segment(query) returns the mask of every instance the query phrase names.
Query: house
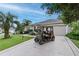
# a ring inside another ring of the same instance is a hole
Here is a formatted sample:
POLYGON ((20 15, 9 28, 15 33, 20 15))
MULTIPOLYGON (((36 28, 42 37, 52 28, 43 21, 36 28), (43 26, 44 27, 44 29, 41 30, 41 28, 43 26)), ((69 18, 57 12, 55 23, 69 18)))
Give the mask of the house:
POLYGON ((9 33, 15 33, 15 28, 10 27, 12 28, 9 29, 9 33))
POLYGON ((62 20, 56 19, 48 19, 50 20, 41 21, 43 22, 36 23, 32 25, 34 28, 35 29, 39 27, 40 26, 53 26, 54 34, 57 36, 62 36, 68 33, 68 26, 65 24, 64 24, 62 20))
POLYGON ((2 29, 0 27, 0 33, 2 33, 2 29))
MULTIPOLYGON (((15 33, 15 29, 14 28, 10 28, 9 31, 11 33, 15 33)), ((3 29, 0 28, 0 33, 3 33, 4 32, 3 29)))

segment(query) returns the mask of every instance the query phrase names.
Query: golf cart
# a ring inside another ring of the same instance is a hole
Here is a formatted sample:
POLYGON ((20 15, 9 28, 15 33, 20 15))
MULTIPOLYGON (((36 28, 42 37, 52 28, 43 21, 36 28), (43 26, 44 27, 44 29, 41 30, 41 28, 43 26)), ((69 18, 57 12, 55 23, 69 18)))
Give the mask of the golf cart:
POLYGON ((40 44, 41 45, 45 43, 50 41, 54 41, 55 39, 54 33, 53 30, 53 26, 41 26, 40 29, 39 33, 34 40, 36 42, 40 44))

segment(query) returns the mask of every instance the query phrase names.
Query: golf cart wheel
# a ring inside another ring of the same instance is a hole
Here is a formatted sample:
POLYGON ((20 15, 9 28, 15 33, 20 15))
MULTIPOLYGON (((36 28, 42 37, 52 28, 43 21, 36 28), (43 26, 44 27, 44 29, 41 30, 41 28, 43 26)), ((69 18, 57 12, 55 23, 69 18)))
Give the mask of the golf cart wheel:
POLYGON ((41 40, 39 43, 40 45, 44 44, 41 40))
POLYGON ((38 38, 35 38, 34 40, 35 42, 39 42, 38 38))
POLYGON ((51 41, 55 41, 55 37, 52 37, 51 41))

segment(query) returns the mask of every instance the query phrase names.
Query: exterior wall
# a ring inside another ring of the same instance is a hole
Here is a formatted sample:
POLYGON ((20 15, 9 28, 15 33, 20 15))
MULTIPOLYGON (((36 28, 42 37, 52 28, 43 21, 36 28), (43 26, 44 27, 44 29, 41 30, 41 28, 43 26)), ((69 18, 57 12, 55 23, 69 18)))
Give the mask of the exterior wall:
POLYGON ((71 32, 71 26, 70 28, 67 24, 66 29, 66 34, 70 32, 71 32))
POLYGON ((30 26, 26 26, 24 29, 24 31, 26 31, 32 27, 30 26))
POLYGON ((0 27, 0 33, 2 33, 2 29, 0 27))
POLYGON ((28 30, 26 26, 24 29, 24 31, 27 31, 28 30))
POLYGON ((10 28, 9 31, 11 33, 15 33, 15 29, 14 28, 10 28))
POLYGON ((34 26, 26 26, 24 29, 24 31, 26 31, 30 29, 33 29, 34 31, 34 26))

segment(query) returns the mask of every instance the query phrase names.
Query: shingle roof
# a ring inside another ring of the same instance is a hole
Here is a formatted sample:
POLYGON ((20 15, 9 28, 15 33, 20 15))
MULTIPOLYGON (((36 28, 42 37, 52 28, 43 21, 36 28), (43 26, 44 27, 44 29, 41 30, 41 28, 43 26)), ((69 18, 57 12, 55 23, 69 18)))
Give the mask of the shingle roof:
POLYGON ((35 25, 48 25, 59 24, 63 24, 63 21, 62 20, 54 19, 48 19, 50 20, 46 20, 38 23, 32 24, 35 25))

